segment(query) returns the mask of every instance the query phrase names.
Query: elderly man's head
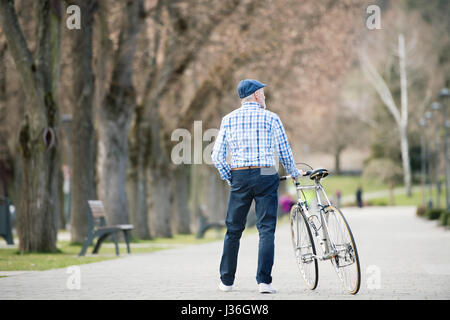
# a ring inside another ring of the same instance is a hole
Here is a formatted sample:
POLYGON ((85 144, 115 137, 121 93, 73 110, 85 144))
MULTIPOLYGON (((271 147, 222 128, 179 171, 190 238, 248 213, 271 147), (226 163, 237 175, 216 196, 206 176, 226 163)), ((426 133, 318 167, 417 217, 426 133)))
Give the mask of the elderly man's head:
POLYGON ((243 102, 248 102, 253 101, 259 103, 261 107, 266 108, 265 103, 264 88, 266 85, 256 80, 252 79, 246 79, 240 81, 238 85, 238 94, 242 101, 243 102))
POLYGON ((262 106, 260 107, 266 108, 265 101, 264 88, 261 88, 250 95, 242 99, 242 102, 256 102, 260 104, 262 106))

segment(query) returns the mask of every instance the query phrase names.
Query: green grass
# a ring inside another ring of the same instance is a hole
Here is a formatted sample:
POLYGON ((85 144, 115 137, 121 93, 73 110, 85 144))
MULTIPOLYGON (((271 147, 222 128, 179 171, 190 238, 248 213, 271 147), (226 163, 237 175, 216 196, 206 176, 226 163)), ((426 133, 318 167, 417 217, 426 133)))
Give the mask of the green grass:
MULTIPOLYGON (((89 247, 87 256, 79 257, 78 254, 81 249, 81 244, 72 244, 68 241, 57 241, 58 252, 54 253, 30 253, 20 254, 17 249, 11 248, 0 248, 0 271, 38 271, 58 268, 62 268, 73 265, 78 265, 120 258, 127 255, 125 243, 119 242, 120 255, 118 258, 115 254, 115 249, 112 242, 104 242, 98 254, 92 255, 93 246, 89 247)), ((150 253, 159 250, 169 249, 181 246, 206 243, 223 239, 223 231, 209 230, 202 239, 197 239, 194 234, 188 235, 176 235, 171 238, 157 238, 150 240, 132 240, 130 245, 132 254, 150 253)))
POLYGON ((78 257, 73 248, 68 247, 64 247, 59 253, 30 253, 20 254, 17 249, 0 249, 0 271, 21 271, 26 270, 35 271, 52 269, 57 268, 63 268, 72 265, 76 265, 101 261, 116 258, 102 254, 97 257, 78 257))
MULTIPOLYGON (((334 199, 338 190, 341 192, 341 198, 348 196, 355 196, 358 186, 361 186, 363 191, 363 195, 369 192, 386 190, 388 188, 385 184, 371 180, 362 179, 360 176, 349 176, 335 175, 331 175, 322 179, 321 183, 324 188, 326 193, 330 200, 334 199)), ((305 197, 309 202, 315 198, 315 194, 314 190, 304 190, 305 197)), ((300 183, 303 185, 312 185, 314 182, 307 177, 300 178, 300 183)), ((295 190, 291 184, 288 185, 290 191, 295 195, 295 190)))
POLYGON ((341 190, 341 197, 355 194, 357 189, 360 184, 364 193, 383 190, 387 189, 387 185, 376 181, 363 179, 359 176, 347 176, 331 175, 324 178, 321 182, 329 197, 335 195, 337 190, 341 190))
MULTIPOLYGON (((399 194, 394 196, 394 205, 401 206, 416 206, 423 205, 423 196, 422 192, 419 187, 419 189, 413 192, 412 197, 408 197, 406 194, 399 194)), ((389 205, 389 197, 381 197, 383 198, 378 198, 367 200, 368 203, 372 205, 389 205)), ((441 188, 440 206, 442 209, 445 205, 445 188, 441 188)), ((433 206, 435 206, 436 196, 436 191, 437 190, 433 189, 432 196, 433 206)), ((426 196, 425 198, 428 202, 428 190, 426 190, 426 196)))
MULTIPOLYGON (((359 176, 347 176, 331 175, 321 180, 321 182, 330 200, 335 198, 337 189, 341 191, 341 197, 349 196, 354 196, 359 185, 361 185, 363 192, 363 200, 370 205, 389 205, 389 196, 364 200, 364 194, 376 191, 388 190, 387 185, 379 182, 363 179, 359 176)), ((409 197, 405 194, 399 194, 394 196, 394 204, 401 206, 417 206, 423 204, 423 197, 420 188, 414 192, 412 197, 409 197)), ((315 199, 315 194, 313 190, 303 191, 308 201, 315 199)), ((443 186, 441 190, 440 207, 445 206, 445 186, 443 186)), ((308 185, 314 183, 308 178, 302 178, 300 181, 302 185, 308 185)), ((433 187, 432 199, 434 204, 436 197, 436 191, 433 187)), ((428 188, 426 191, 426 199, 428 202, 428 188)))

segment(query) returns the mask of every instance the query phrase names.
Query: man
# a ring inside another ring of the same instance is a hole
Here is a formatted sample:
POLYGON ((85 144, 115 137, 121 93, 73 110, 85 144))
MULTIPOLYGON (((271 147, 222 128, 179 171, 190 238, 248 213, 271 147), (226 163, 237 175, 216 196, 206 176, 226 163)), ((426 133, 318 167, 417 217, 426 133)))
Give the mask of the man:
POLYGON ((358 207, 361 208, 363 207, 362 194, 362 187, 360 186, 358 186, 356 193, 356 199, 358 207))
POLYGON ((265 84, 255 80, 249 79, 240 81, 237 92, 242 100, 242 106, 225 116, 222 121, 219 133, 213 148, 212 159, 222 178, 230 184, 231 188, 226 219, 227 230, 224 241, 223 253, 220 265, 220 280, 219 289, 223 291, 231 291, 234 282, 240 238, 245 226, 247 215, 251 204, 254 199, 259 237, 258 265, 256 278, 260 293, 275 293, 276 291, 272 286, 272 279, 271 274, 274 257, 274 237, 277 215, 279 178, 275 168, 274 149, 277 152, 279 159, 290 175, 294 178, 300 174, 296 167, 290 146, 280 119, 275 113, 266 110, 264 91, 265 84), (226 162, 227 146, 231 154, 231 166, 226 162))

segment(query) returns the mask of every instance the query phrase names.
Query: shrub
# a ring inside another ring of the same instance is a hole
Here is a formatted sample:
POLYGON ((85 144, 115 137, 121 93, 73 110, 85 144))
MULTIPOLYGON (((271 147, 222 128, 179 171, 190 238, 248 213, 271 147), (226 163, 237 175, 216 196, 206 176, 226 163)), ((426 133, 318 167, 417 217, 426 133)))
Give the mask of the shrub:
POLYGON ((426 212, 427 211, 425 207, 421 206, 418 206, 416 210, 416 216, 420 217, 424 217, 426 212))
POLYGON ((448 211, 443 211, 440 216, 439 219, 439 221, 440 225, 445 226, 450 225, 450 212, 448 211))
POLYGON ((439 209, 435 208, 437 209, 431 209, 426 212, 426 217, 430 220, 435 220, 439 219, 440 216, 443 211, 444 213, 444 210, 443 209, 439 209))

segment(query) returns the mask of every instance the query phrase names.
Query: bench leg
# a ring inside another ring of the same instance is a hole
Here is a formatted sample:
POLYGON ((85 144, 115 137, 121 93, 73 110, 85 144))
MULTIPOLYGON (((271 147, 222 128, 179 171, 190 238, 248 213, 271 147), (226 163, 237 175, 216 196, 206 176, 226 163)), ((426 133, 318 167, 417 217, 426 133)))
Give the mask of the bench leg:
POLYGON ((102 234, 98 239, 95 245, 92 253, 95 254, 97 254, 100 248, 102 243, 106 238, 108 236, 107 232, 106 234, 102 234))
POLYGON ((92 244, 93 239, 93 235, 91 232, 85 239, 84 243, 83 241, 83 246, 79 254, 79 256, 84 256, 86 253, 88 247, 92 244))
POLYGON ((118 243, 117 234, 115 231, 112 235, 115 245, 116 255, 119 256, 119 248, 118 243))
POLYGON ((12 233, 9 231, 11 230, 7 231, 6 237, 5 239, 8 245, 12 245, 14 244, 13 237, 12 233))
POLYGON ((125 240, 127 248, 127 253, 130 254, 129 236, 129 234, 128 230, 123 230, 125 240))

